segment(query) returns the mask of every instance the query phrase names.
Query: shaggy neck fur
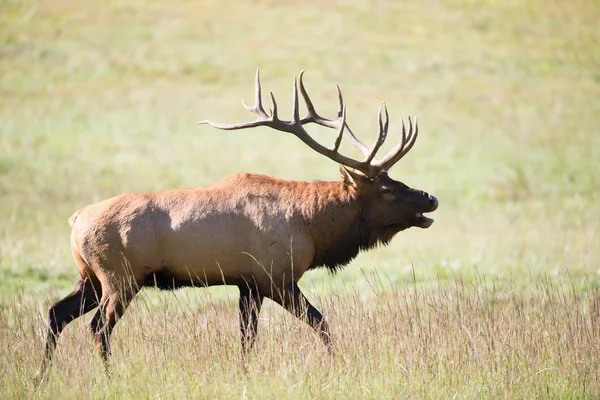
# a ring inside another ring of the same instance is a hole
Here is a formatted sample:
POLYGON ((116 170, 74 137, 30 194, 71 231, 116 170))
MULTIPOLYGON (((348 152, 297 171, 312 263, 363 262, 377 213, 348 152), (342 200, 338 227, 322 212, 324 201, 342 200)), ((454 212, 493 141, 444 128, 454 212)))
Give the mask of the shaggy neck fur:
POLYGON ((393 225, 379 228, 370 226, 365 218, 364 201, 359 195, 354 187, 348 186, 342 182, 315 182, 306 187, 304 193, 306 204, 309 208, 306 213, 306 221, 315 244, 315 255, 309 269, 325 266, 332 272, 335 272, 343 267, 356 257, 361 250, 368 250, 380 244, 386 245, 396 233, 405 227, 393 225))

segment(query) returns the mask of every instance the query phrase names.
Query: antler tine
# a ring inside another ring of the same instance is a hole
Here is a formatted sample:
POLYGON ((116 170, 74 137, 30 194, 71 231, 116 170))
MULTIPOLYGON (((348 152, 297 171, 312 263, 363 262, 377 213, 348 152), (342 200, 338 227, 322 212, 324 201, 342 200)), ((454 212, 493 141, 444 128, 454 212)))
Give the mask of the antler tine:
POLYGON ((294 77, 293 90, 293 118, 292 123, 301 125, 301 121, 299 115, 299 111, 298 90, 297 79, 298 78, 294 77))
MULTIPOLYGON (((298 79, 298 84, 306 106, 308 114, 301 121, 302 124, 311 123, 311 122, 323 126, 336 129, 341 129, 340 122, 345 111, 345 105, 340 87, 336 84, 336 88, 338 96, 338 120, 330 120, 322 117, 317 113, 305 87, 303 81, 304 70, 300 72, 298 79)), ((362 143, 353 133, 345 122, 341 126, 345 128, 342 131, 344 132, 352 145, 361 151, 367 159, 369 156, 369 148, 362 143)))
MULTIPOLYGON (((408 144, 400 156, 395 162, 396 162, 409 152, 412 148, 416 142, 416 141, 418 134, 418 128, 417 119, 415 116, 414 121, 414 134, 411 134, 407 139, 408 144)), ((410 116, 408 117, 409 121, 409 132, 413 132, 413 123, 410 116)))
MULTIPOLYGON (((379 116, 380 128, 377 141, 371 146, 367 146, 359 140, 346 123, 343 130, 351 144, 360 151, 362 152, 365 158, 364 163, 370 163, 374 160, 376 160, 375 155, 386 139, 389 125, 389 117, 385 103, 379 108, 379 116), (385 114, 385 123, 382 119, 382 108, 385 114)), ((338 119, 334 121, 322 117, 317 113, 313 104, 307 92, 303 82, 303 78, 304 70, 299 73, 298 83, 307 109, 308 115, 301 120, 301 124, 311 123, 315 123, 322 126, 339 129, 339 125, 345 105, 340 87, 336 85, 338 97, 338 119)))
MULTIPOLYGON (((338 97, 338 119, 334 121, 322 117, 317 113, 313 104, 304 86, 303 79, 303 75, 304 71, 302 71, 299 76, 299 84, 301 93, 305 102, 308 113, 306 117, 301 120, 302 124, 309 123, 315 123, 322 126, 337 129, 341 129, 339 125, 343 113, 345 109, 345 105, 340 87, 336 84, 336 88, 338 97)), ((355 136, 346 123, 343 123, 344 128, 343 131, 353 146, 361 151, 367 159, 369 156, 369 148, 366 146, 355 136)))
POLYGON ((303 81, 303 75, 305 71, 303 69, 298 76, 298 85, 307 109, 307 116, 300 120, 301 124, 311 123, 316 123, 319 125, 331 128, 337 129, 342 116, 342 109, 344 105, 343 99, 339 87, 336 86, 338 90, 338 120, 331 120, 322 117, 317 113, 305 87, 303 81))
POLYGON ((336 84, 336 88, 338 96, 338 117, 341 117, 343 110, 343 109, 345 106, 343 99, 342 93, 340 88, 339 85, 336 84))
MULTIPOLYGON (((354 147, 361 151, 365 157, 365 162, 369 162, 371 161, 366 161, 370 156, 369 148, 360 141, 355 135, 347 124, 345 124, 345 132, 348 139, 352 145, 354 147)), ((338 115, 339 117, 342 110, 342 107, 345 107, 342 94, 340 87, 336 83, 336 87, 338 95, 338 115)))
POLYGON ((341 141, 343 137, 345 125, 346 117, 346 107, 344 103, 340 112, 341 123, 340 126, 338 130, 338 134, 335 142, 334 145, 333 152, 337 152, 341 143, 341 141))
POLYGON ((249 111, 257 114, 259 118, 269 118, 265 111, 262 104, 262 93, 260 81, 260 77, 259 68, 257 68, 255 78, 255 104, 251 107, 247 105, 242 98, 242 102, 245 108, 249 111))
POLYGON ((274 95, 271 91, 270 93, 271 101, 272 101, 273 109, 271 110, 272 118, 275 120, 279 119, 278 118, 277 103, 275 99, 274 95))
POLYGON ((235 124, 224 124, 207 121, 200 121, 214 127, 225 130, 233 130, 263 126, 267 126, 273 129, 293 134, 313 150, 339 163, 362 172, 372 178, 387 170, 399 160, 411 149, 415 142, 418 134, 418 127, 415 120, 414 131, 412 120, 409 116, 409 129, 408 134, 403 121, 402 140, 380 161, 374 157, 387 138, 389 123, 389 117, 385 102, 379 107, 378 117, 379 133, 376 141, 373 145, 368 147, 358 140, 346 122, 346 108, 340 88, 336 85, 338 96, 338 118, 334 121, 319 116, 304 86, 303 79, 304 70, 294 79, 293 90, 293 117, 292 121, 279 120, 277 103, 271 91, 270 95, 273 105, 270 118, 266 113, 262 105, 261 87, 259 73, 257 68, 255 83, 255 104, 251 108, 244 103, 246 109, 258 115, 258 119, 252 122, 235 124), (313 123, 338 130, 333 148, 329 148, 320 144, 305 130, 303 124, 313 123), (343 155, 338 152, 342 140, 345 135, 353 146, 359 149, 365 157, 365 161, 359 161, 343 155), (298 87, 308 109, 308 115, 301 119, 299 115, 298 87))
POLYGON ((409 115, 409 130, 407 135, 404 121, 402 121, 402 138, 401 142, 386 154, 386 155, 377 165, 381 166, 381 170, 387 170, 390 168, 402 158, 411 150, 415 143, 418 135, 418 125, 415 117, 414 130, 411 117, 409 115))
MULTIPOLYGON (((315 119, 322 119, 317 113, 313 104, 304 86, 303 79, 304 70, 302 70, 299 75, 298 78, 299 87, 307 109, 308 115, 305 119, 311 117, 315 119)), ((338 115, 338 117, 340 116, 342 115, 338 115)), ((341 112, 341 105, 340 110, 341 112)))
POLYGON ((387 137, 388 130, 389 124, 389 117, 388 113, 387 108, 383 102, 379 108, 378 115, 379 131, 377 140, 371 147, 366 159, 365 162, 370 163, 374 158, 376 154, 385 141, 387 137), (382 111, 384 112, 385 118, 385 122, 383 122, 382 111))
POLYGON ((224 130, 235 130, 254 127, 267 125, 274 120, 277 120, 277 104, 272 93, 270 93, 273 104, 273 109, 272 111, 273 117, 270 118, 265 111, 262 104, 262 91, 260 81, 260 77, 259 68, 257 68, 255 76, 255 104, 250 107, 242 98, 242 104, 247 110, 256 114, 257 116, 257 120, 249 123, 229 124, 218 123, 207 120, 200 121, 198 124, 207 124, 216 128, 224 130))

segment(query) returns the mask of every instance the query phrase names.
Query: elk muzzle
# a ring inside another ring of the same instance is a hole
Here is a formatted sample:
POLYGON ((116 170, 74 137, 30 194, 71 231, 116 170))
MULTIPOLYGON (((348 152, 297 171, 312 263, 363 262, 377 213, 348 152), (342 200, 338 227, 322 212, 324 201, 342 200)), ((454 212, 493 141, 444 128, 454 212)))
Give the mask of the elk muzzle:
POLYGON ((435 211, 438 207, 438 201, 436 197, 426 193, 422 191, 422 195, 426 197, 427 204, 424 208, 424 210, 416 213, 415 218, 413 225, 424 229, 429 227, 433 224, 434 220, 423 215, 423 213, 429 213, 435 211))

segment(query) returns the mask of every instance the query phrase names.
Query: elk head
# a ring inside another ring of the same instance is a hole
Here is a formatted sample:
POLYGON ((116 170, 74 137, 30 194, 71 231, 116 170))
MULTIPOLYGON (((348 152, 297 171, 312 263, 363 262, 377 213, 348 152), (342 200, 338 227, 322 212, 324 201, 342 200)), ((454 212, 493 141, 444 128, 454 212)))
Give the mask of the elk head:
POLYGON ((411 150, 415 143, 418 133, 417 121, 408 117, 408 130, 403 120, 402 124, 401 141, 381 159, 375 158, 376 154, 387 138, 389 123, 389 117, 385 104, 381 105, 378 112, 379 131, 375 143, 370 146, 364 145, 355 135, 346 122, 346 108, 340 88, 336 85, 338 97, 338 113, 336 121, 321 117, 317 112, 303 84, 303 71, 294 79, 293 92, 293 119, 289 121, 279 119, 277 103, 271 91, 272 108, 269 116, 263 108, 259 71, 257 68, 255 82, 255 103, 252 107, 242 101, 245 108, 258 116, 257 120, 248 123, 226 124, 204 121, 198 123, 205 123, 222 130, 234 130, 264 126, 277 130, 293 134, 315 151, 341 164, 341 170, 344 183, 355 191, 362 204, 362 218, 368 229, 376 235, 376 242, 387 242, 395 233, 413 226, 427 229, 434 221, 422 214, 435 211, 438 206, 438 200, 424 191, 413 189, 404 184, 389 177, 387 171, 411 150), (310 136, 304 128, 309 122, 337 130, 337 137, 332 148, 321 145, 310 136), (344 135, 351 144, 363 153, 364 159, 360 161, 340 154, 338 150, 344 135), (302 119, 299 114, 298 87, 306 105, 308 114, 302 119))
POLYGON ((373 229, 390 229, 396 232, 412 227, 428 228, 434 221, 422 214, 437 210, 438 200, 424 191, 413 189, 401 182, 390 178, 386 171, 382 171, 378 176, 371 178, 359 172, 352 171, 342 167, 341 170, 344 182, 356 188, 359 198, 363 200, 363 217, 366 223, 373 229))

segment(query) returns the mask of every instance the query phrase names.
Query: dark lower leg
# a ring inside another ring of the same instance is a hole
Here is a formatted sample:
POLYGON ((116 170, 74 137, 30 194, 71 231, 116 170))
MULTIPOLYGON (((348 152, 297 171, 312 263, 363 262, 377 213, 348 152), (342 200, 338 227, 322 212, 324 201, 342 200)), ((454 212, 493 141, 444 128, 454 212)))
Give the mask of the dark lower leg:
POLYGON ((110 336, 118 320, 123 314, 135 294, 133 291, 128 291, 122 294, 114 294, 107 297, 106 301, 101 304, 98 312, 94 315, 90 324, 95 344, 101 356, 107 375, 109 372, 108 365, 108 361, 110 354, 110 336))
POLYGON ((40 376, 44 374, 51 361, 57 342, 58 337, 67 324, 98 306, 98 300, 101 290, 100 285, 94 283, 89 279, 85 279, 80 281, 75 289, 67 296, 50 307, 48 313, 48 328, 46 337, 45 356, 40 371, 40 376))
POLYGON ((311 327, 317 331, 330 352, 333 350, 331 336, 327 322, 324 319, 322 315, 305 297, 295 282, 291 282, 286 284, 283 291, 282 301, 284 308, 299 318, 308 323, 311 327))
POLYGON ((240 319, 241 342, 242 354, 242 358, 245 358, 246 354, 252 347, 256 339, 258 323, 258 317, 263 300, 263 297, 255 286, 245 285, 239 285, 240 295, 239 303, 240 319))

